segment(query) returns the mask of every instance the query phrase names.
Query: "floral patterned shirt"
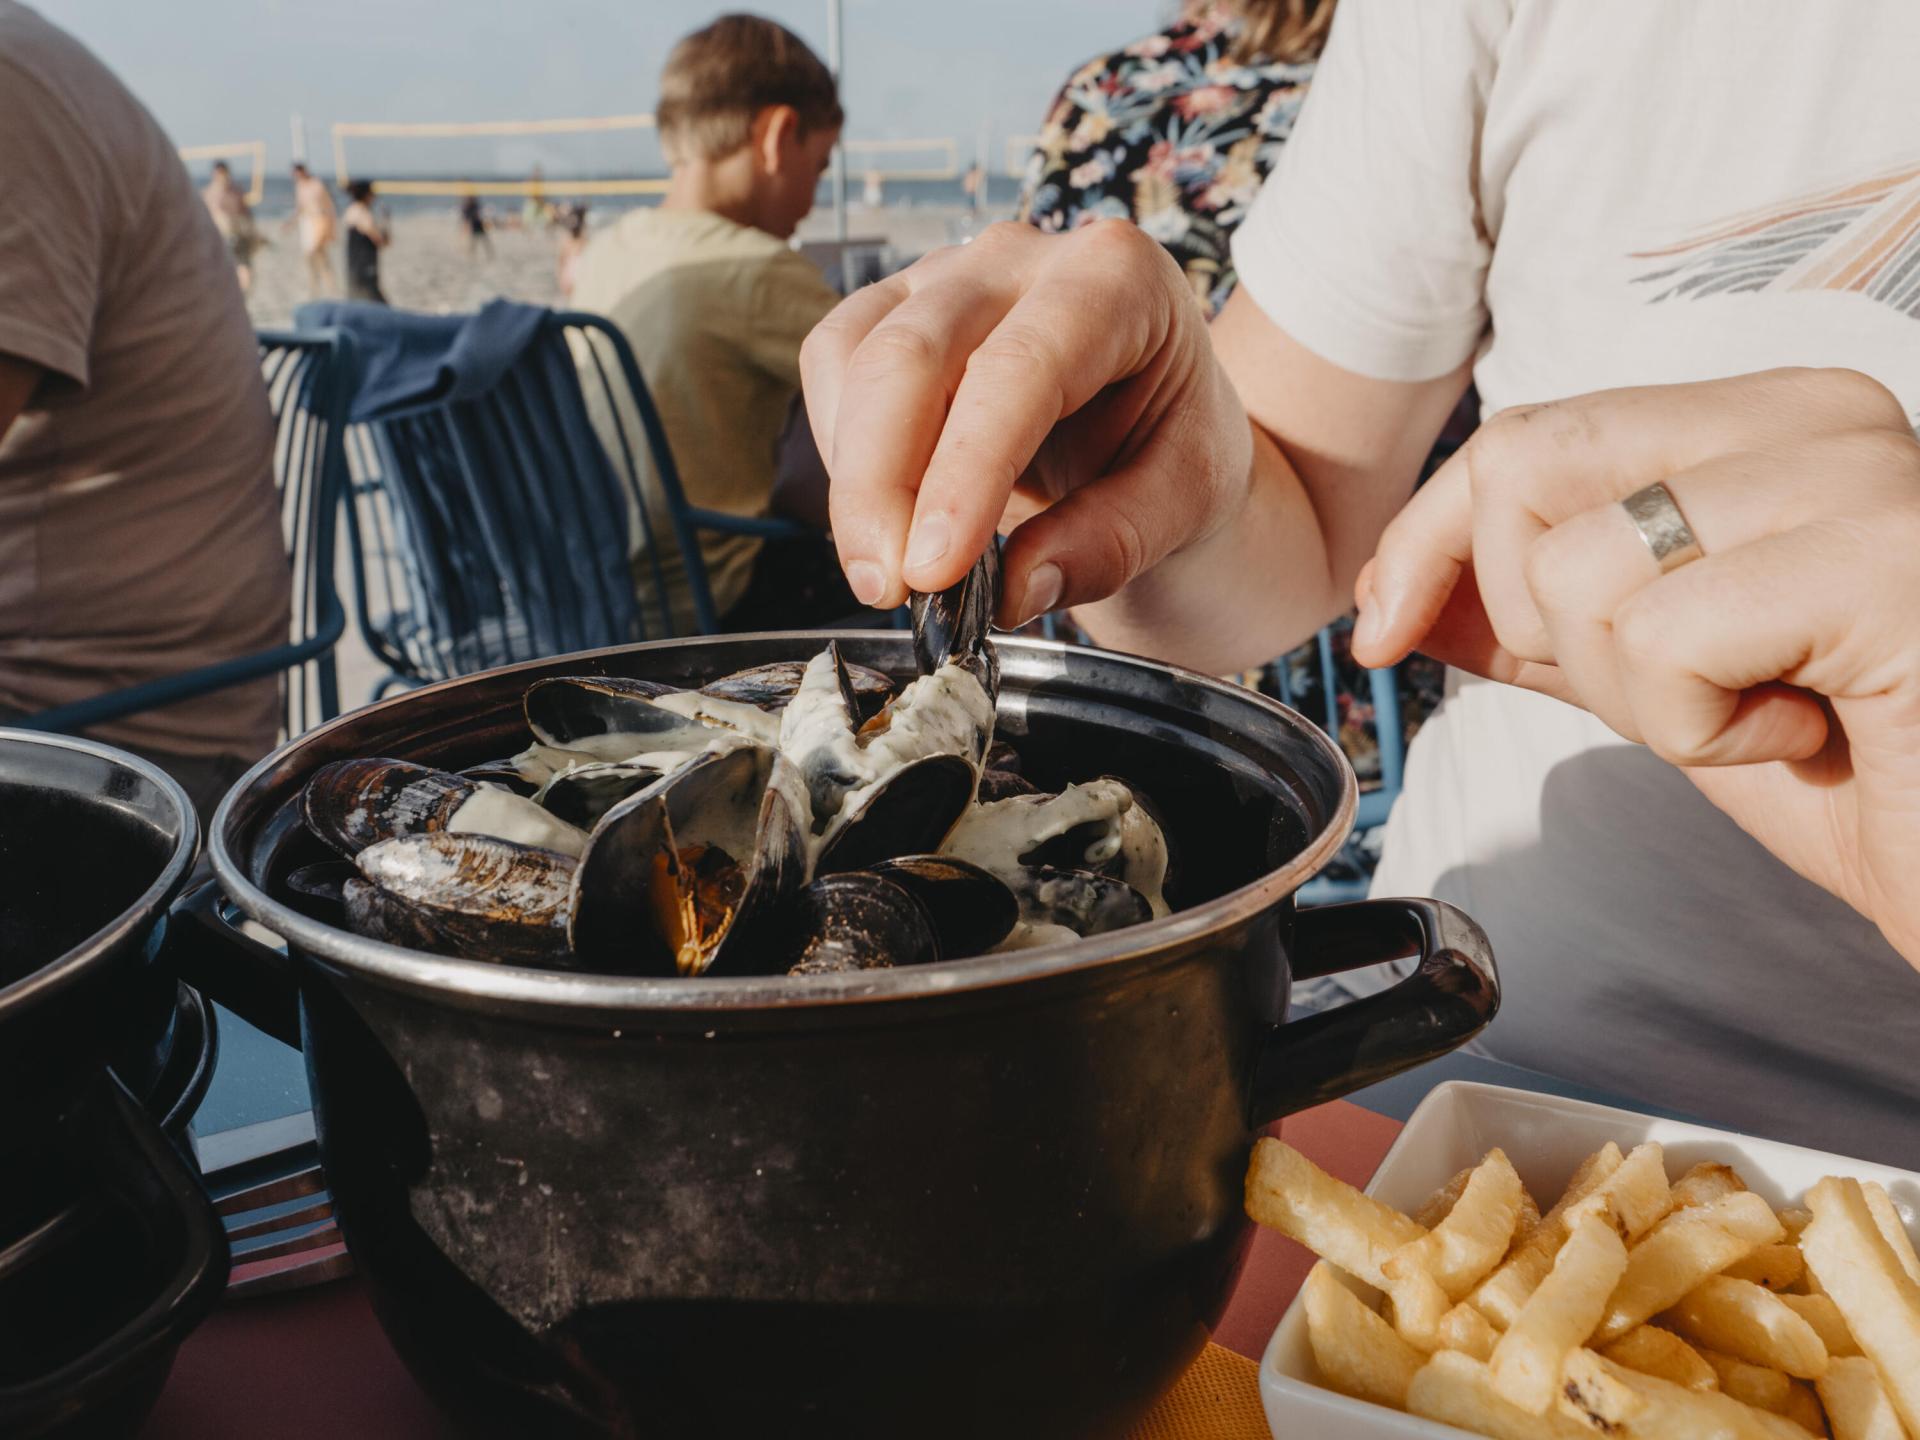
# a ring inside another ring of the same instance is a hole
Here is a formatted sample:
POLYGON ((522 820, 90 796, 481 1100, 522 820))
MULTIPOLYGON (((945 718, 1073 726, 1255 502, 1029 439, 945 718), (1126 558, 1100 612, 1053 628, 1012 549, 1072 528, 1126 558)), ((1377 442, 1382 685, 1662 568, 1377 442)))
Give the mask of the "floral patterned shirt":
POLYGON ((1107 217, 1130 218, 1178 259, 1211 316, 1225 303, 1235 284, 1228 242, 1275 162, 1308 90, 1313 64, 1241 64, 1227 57, 1234 31, 1224 12, 1215 9, 1087 63, 1067 81, 1051 110, 1027 170, 1022 215, 1042 231, 1057 232, 1107 217))

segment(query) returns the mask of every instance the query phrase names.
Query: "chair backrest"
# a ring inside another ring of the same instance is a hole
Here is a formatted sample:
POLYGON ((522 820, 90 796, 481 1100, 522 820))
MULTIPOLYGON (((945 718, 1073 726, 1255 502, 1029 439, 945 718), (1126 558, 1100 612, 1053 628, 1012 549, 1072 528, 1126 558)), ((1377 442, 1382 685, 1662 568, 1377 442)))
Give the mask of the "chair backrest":
MULTIPOLYGON (((511 662, 673 634, 659 558, 660 522, 640 485, 639 447, 647 446, 668 495, 680 500, 678 480, 657 417, 623 340, 596 318, 555 314, 499 382, 477 397, 440 403, 353 427, 349 449, 353 497, 349 513, 357 608, 368 645, 401 682, 428 682, 511 662), (589 412, 589 386, 599 387, 617 432, 603 436, 589 412), (631 435, 612 396, 627 395, 642 431, 631 435), (653 589, 659 604, 643 612, 636 584, 653 589)), ((693 547, 689 576, 706 589, 693 547)))
POLYGON ((345 439, 347 410, 355 380, 352 340, 338 331, 291 332, 264 329, 258 333, 262 373, 276 425, 274 466, 293 579, 291 644, 309 651, 323 637, 328 647, 288 669, 283 679, 284 725, 290 736, 339 713, 336 671, 331 643, 344 630, 344 611, 335 582, 337 510, 346 485, 345 439))
POLYGON ((1285 703, 1304 709, 1311 706, 1320 724, 1337 741, 1350 740, 1355 730, 1371 732, 1377 764, 1359 763, 1363 788, 1356 817, 1356 834, 1383 825, 1402 786, 1405 740, 1399 700, 1399 674, 1394 668, 1366 671, 1366 698, 1356 703, 1352 685, 1341 687, 1342 661, 1349 673, 1360 669, 1344 656, 1344 635, 1333 625, 1320 630, 1314 640, 1267 666, 1268 686, 1285 703))

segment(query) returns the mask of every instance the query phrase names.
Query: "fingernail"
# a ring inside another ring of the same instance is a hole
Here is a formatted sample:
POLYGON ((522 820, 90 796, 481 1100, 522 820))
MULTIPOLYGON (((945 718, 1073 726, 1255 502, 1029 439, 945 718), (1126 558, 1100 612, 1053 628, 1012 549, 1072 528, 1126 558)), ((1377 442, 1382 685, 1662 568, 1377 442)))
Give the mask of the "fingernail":
POLYGON ((1029 574, 1020 612, 1020 624, 1025 624, 1055 608, 1063 591, 1063 575, 1058 566, 1049 562, 1035 567, 1029 574))
POLYGON ((886 578, 880 567, 871 562, 862 560, 853 562, 846 567, 847 582, 857 601, 866 606, 875 606, 886 592, 886 578))
POLYGON ((947 516, 939 511, 920 517, 913 526, 905 562, 908 568, 919 568, 937 561, 946 554, 950 543, 950 526, 947 516))
POLYGON ((1363 603, 1360 608, 1352 631, 1351 644, 1354 648, 1373 648, 1383 637, 1384 629, 1383 618, 1378 607, 1370 603, 1363 603))

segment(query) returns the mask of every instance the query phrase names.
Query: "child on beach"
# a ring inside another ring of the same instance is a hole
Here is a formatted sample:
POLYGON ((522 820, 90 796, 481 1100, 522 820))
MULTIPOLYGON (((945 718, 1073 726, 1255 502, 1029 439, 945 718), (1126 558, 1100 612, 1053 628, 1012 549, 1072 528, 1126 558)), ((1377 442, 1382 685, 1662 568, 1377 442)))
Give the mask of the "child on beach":
MULTIPOLYGON (((809 210, 843 122, 833 75, 798 37, 772 20, 731 14, 678 42, 665 64, 656 116, 661 142, 672 169, 670 188, 659 208, 634 210, 587 241, 575 268, 573 304, 608 316, 628 337, 659 411, 690 504, 739 516, 764 514, 775 484, 777 451, 799 383, 800 342, 839 299, 815 267, 786 244, 809 210)), ((746 596, 764 547, 753 537, 705 533, 699 544, 718 614, 725 620, 746 596)), ((667 543, 663 553, 674 630, 684 634, 695 630, 683 558, 667 543)), ((765 565, 780 572, 787 625, 807 623, 798 610, 811 587, 790 569, 795 551, 767 547, 765 565)), ((856 609, 824 544, 791 541, 817 560, 828 594, 813 597, 836 617, 856 609)), ((665 515, 651 469, 646 474, 650 514, 665 515)), ((643 604, 652 611, 653 586, 641 585, 643 604)), ((660 616, 647 614, 649 634, 659 634, 660 616)))

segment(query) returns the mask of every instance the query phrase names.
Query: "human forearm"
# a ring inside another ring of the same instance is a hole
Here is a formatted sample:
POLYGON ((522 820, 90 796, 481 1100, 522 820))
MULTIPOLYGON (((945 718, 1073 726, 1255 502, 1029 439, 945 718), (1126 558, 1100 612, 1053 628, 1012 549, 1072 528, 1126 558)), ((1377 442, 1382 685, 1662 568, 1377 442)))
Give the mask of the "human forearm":
POLYGON ((1195 669, 1221 674, 1266 662, 1346 610, 1350 591, 1339 583, 1313 503, 1292 463, 1267 432, 1252 424, 1250 477, 1243 504, 1209 533, 1162 562, 1119 593, 1098 603, 1075 608, 1075 619, 1103 646, 1172 660, 1195 669))

